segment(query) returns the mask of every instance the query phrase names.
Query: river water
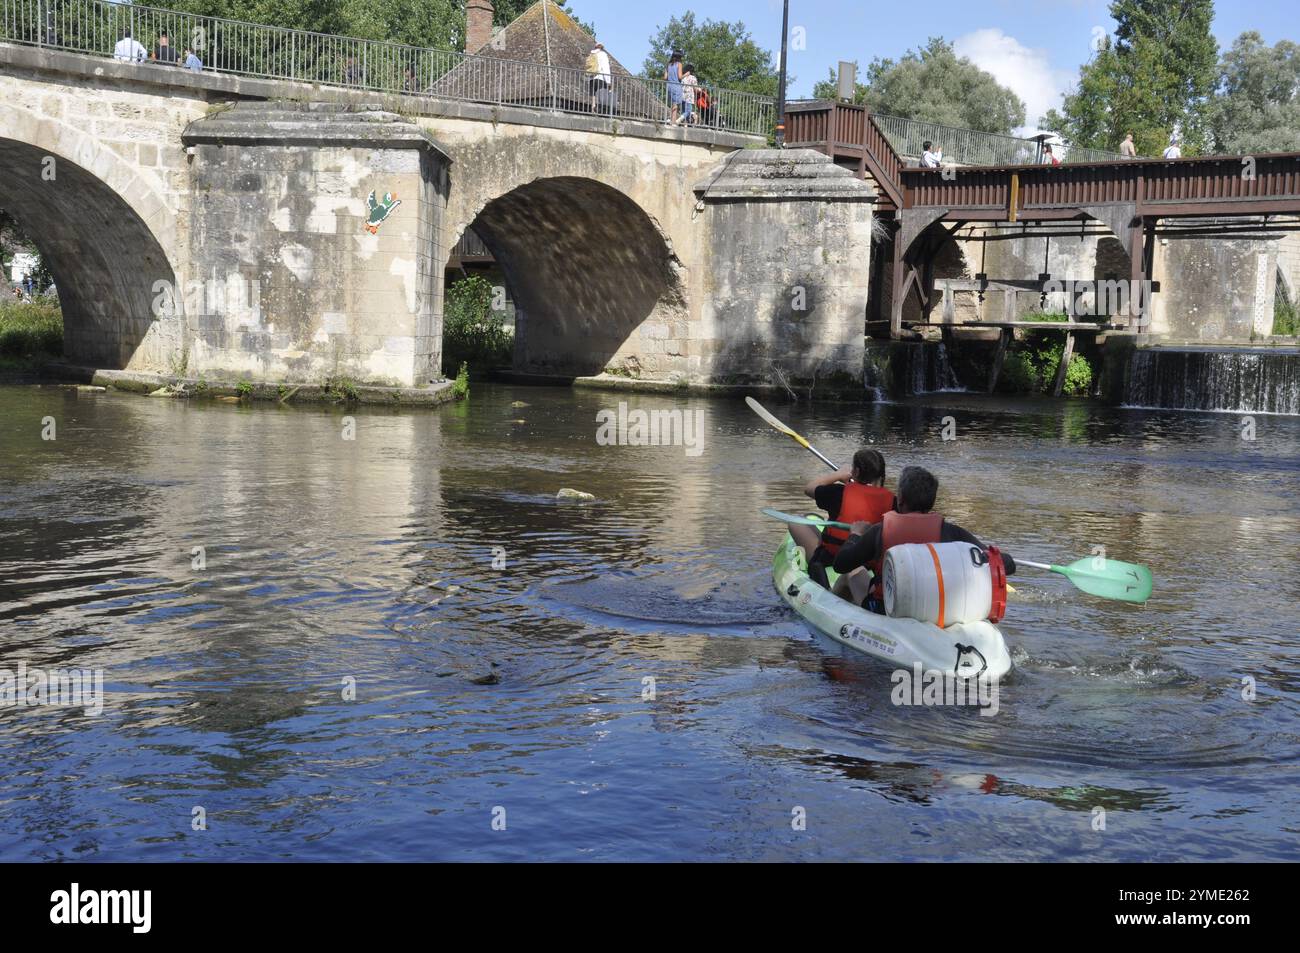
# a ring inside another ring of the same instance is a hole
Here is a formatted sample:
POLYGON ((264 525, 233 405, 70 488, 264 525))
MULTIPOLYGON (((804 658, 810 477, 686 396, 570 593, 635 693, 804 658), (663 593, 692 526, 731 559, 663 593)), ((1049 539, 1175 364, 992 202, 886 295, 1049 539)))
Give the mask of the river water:
POLYGON ((740 401, 477 385, 469 403, 432 410, 247 407, 36 387, 0 386, 0 667, 103 669, 104 708, 0 707, 0 859, 1058 860, 1290 859, 1300 857, 1300 625, 1300 418, 1258 417, 1253 441, 1236 415, 1116 410, 1078 402, 1027 403, 947 394, 907 405, 771 405, 839 461, 868 440, 884 450, 891 470, 922 462, 938 473, 946 514, 1019 556, 1060 562, 1105 550, 1153 567, 1157 595, 1143 608, 1079 595, 1063 578, 1021 573, 1004 628, 1017 665, 991 718, 971 708, 894 706, 889 668, 809 633, 772 590, 769 560, 782 531, 759 508, 806 509, 799 486, 820 464, 760 423, 740 401), (595 415, 619 404, 698 413, 701 447, 599 446, 595 415), (561 486, 595 493, 595 503, 556 501, 561 486))

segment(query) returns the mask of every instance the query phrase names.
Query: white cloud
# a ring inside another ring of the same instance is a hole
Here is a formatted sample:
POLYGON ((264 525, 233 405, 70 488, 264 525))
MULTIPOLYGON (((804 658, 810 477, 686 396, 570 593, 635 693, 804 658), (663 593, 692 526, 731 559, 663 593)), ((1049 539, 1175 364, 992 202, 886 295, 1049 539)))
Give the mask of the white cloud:
POLYGON ((1018 132, 1032 134, 1038 131, 1037 120, 1051 108, 1060 108, 1063 94, 1076 80, 1076 69, 1054 67, 1047 50, 1029 48, 998 28, 986 28, 963 35, 953 42, 957 55, 966 57, 982 69, 990 73, 1003 85, 1013 90, 1025 102, 1027 126, 1018 132))

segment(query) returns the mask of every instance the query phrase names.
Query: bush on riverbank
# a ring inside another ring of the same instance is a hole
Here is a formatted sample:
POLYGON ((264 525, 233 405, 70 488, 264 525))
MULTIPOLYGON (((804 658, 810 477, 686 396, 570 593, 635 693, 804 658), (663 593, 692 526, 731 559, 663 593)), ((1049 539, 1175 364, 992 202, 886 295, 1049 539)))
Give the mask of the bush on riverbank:
MULTIPOLYGON (((998 387, 1000 391, 1020 393, 1051 393, 1064 348, 1064 336, 1059 332, 1028 331, 1021 340, 1013 341, 1008 349, 998 387)), ((1088 356, 1077 350, 1086 343, 1076 337, 1076 350, 1069 363, 1063 388, 1063 396, 1087 396, 1091 391, 1095 371, 1088 356)), ((1065 313, 1033 314, 1033 320, 1065 323, 1070 318, 1065 313)))
POLYGON ((493 286, 481 276, 472 275, 451 284, 445 293, 442 366, 444 376, 454 376, 462 364, 468 364, 471 371, 478 374, 498 366, 509 366, 513 352, 513 333, 506 327, 503 313, 492 308, 493 286))
POLYGON ((1274 317, 1272 334, 1278 336, 1295 336, 1300 335, 1300 309, 1280 292, 1275 296, 1274 317))
POLYGON ((0 301, 0 356, 14 361, 34 361, 56 357, 62 354, 63 342, 63 325, 60 307, 55 300, 38 297, 32 302, 0 301))

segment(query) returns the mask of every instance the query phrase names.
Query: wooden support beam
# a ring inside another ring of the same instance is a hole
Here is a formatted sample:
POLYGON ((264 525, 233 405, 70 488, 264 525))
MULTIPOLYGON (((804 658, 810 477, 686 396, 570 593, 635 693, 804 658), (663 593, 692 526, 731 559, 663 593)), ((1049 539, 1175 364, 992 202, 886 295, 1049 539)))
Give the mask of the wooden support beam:
POLYGON ((891 293, 890 336, 896 340, 901 338, 902 320, 905 292, 905 264, 901 228, 896 230, 893 239, 893 251, 891 293))
POLYGON ((1069 364, 1073 354, 1075 336, 1073 331, 1067 331, 1061 359, 1057 369, 1053 390, 1053 396, 1057 397, 1061 396, 1067 373, 1069 364))
POLYGON ((990 374, 987 390, 990 394, 994 392, 1004 363, 1006 351, 1014 332, 1011 328, 1003 328, 998 341, 990 374))

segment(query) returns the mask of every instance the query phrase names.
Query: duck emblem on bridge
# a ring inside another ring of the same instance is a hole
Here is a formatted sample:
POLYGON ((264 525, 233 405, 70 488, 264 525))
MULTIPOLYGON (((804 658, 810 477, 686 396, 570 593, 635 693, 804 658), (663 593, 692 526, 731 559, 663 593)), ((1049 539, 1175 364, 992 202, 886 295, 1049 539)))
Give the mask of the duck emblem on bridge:
POLYGON ((382 201, 376 201, 376 191, 372 190, 367 200, 368 208, 368 218, 364 227, 373 235, 377 233, 379 225, 384 222, 401 202, 392 193, 386 192, 382 201))

